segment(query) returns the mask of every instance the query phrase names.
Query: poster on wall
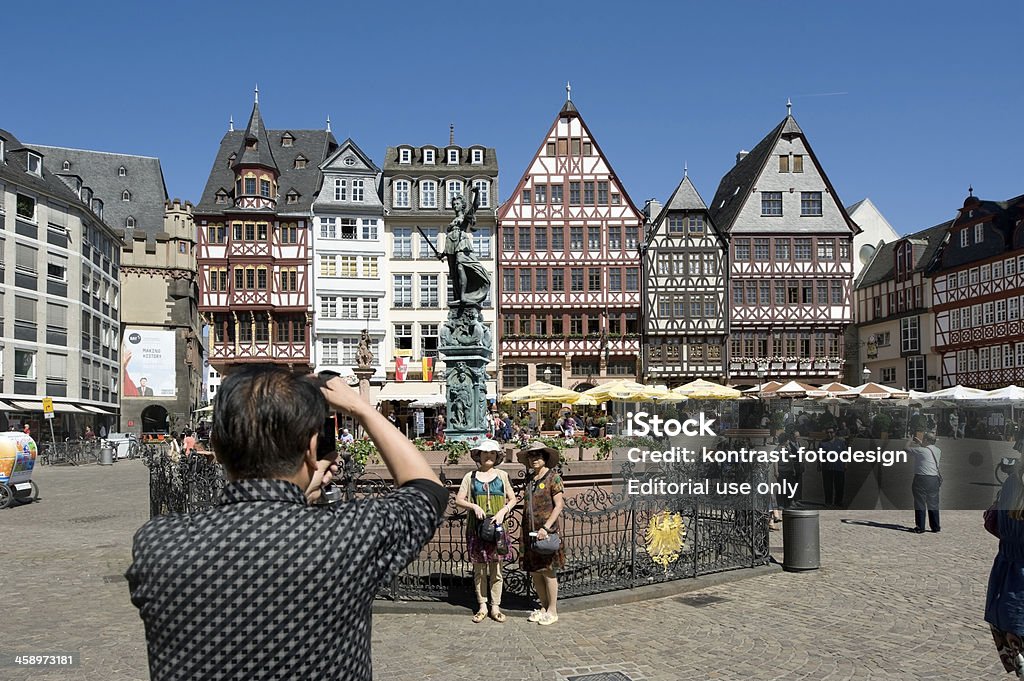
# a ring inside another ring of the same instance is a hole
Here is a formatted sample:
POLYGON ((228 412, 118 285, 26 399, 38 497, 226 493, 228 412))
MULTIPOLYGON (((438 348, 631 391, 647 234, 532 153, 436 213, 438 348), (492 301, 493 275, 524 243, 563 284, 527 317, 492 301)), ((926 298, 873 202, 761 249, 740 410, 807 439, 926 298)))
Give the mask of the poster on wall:
POLYGON ((128 327, 125 332, 122 350, 122 398, 176 398, 175 330, 159 330, 128 327))

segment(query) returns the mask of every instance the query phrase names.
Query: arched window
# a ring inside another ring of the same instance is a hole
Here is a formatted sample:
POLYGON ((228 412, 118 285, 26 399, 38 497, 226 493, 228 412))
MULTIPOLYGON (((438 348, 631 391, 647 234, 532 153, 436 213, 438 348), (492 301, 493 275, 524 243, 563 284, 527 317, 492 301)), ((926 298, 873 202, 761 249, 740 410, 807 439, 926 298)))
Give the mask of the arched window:
POLYGON ((124 177, 127 175, 127 171, 125 167, 124 166, 120 166, 118 170, 118 176, 120 177, 124 177))
POLYGON ((134 217, 130 216, 125 219, 125 227, 128 229, 134 229, 136 226, 136 221, 134 217))
POLYGON ((125 202, 129 202, 131 199, 131 195, 130 191, 126 190, 124 190, 121 196, 121 200, 125 202))
POLYGON ((63 163, 63 170, 65 171, 69 171, 71 167, 71 165, 70 161, 66 160, 63 163))

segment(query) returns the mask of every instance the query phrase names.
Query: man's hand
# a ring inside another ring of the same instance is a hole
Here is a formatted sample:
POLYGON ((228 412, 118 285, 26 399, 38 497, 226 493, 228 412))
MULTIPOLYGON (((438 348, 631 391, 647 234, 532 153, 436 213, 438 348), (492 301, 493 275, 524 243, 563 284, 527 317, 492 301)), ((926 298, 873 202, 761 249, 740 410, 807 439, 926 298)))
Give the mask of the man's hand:
POLYGON ((337 466, 331 460, 317 460, 316 469, 305 492, 307 503, 311 504, 316 502, 322 496, 322 488, 328 485, 337 471, 337 466))
POLYGON ((326 387, 321 388, 322 393, 332 408, 344 414, 358 418, 357 412, 365 410, 368 406, 357 390, 353 390, 341 377, 333 377, 327 382, 326 387))

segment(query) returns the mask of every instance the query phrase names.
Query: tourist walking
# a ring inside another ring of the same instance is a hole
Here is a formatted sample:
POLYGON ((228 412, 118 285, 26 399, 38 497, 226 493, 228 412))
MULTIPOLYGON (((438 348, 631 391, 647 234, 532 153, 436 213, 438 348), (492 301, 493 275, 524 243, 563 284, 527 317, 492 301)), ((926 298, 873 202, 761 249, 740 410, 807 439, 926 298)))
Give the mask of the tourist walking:
MULTIPOLYGON (((822 479, 824 494, 824 502, 826 506, 842 507, 845 491, 845 480, 847 464, 840 461, 830 462, 819 463, 822 479)), ((820 449, 826 455, 838 453, 846 448, 845 442, 837 438, 835 429, 831 427, 826 430, 826 439, 820 443, 820 449)))
POLYGON ((1001 661, 1006 672, 1016 674, 1018 678, 1024 678, 1024 609, 1021 605, 1024 601, 1024 488, 1020 475, 1009 475, 1002 487, 995 503, 985 514, 985 528, 999 539, 999 547, 990 572, 986 598, 984 619, 989 625, 1001 661))
POLYGON ((555 570, 565 565, 564 550, 559 540, 553 538, 558 535, 558 520, 564 507, 562 479, 554 469, 559 463, 559 452, 536 440, 518 453, 517 458, 528 469, 525 490, 525 509, 523 514, 520 558, 522 569, 530 573, 541 606, 532 612, 527 621, 547 626, 558 621, 557 606, 558 585, 555 570), (558 540, 558 546, 552 550, 551 543, 558 540))
POLYGON ((504 519, 517 502, 508 473, 498 468, 503 459, 502 447, 494 440, 487 439, 480 442, 469 452, 478 469, 464 475, 455 503, 458 508, 468 509, 466 544, 468 557, 473 566, 474 584, 478 607, 473 617, 473 623, 482 622, 488 615, 488 594, 490 597, 490 618, 502 624, 507 618, 500 610, 503 587, 502 561, 510 554, 510 540, 503 528, 504 519))
POLYGON ((935 433, 927 432, 920 441, 916 437, 908 444, 907 449, 913 457, 914 475, 912 486, 915 514, 915 532, 920 533, 925 532, 926 511, 928 524, 932 532, 938 533, 941 529, 939 512, 940 490, 942 479, 940 472, 941 451, 936 445, 935 433))

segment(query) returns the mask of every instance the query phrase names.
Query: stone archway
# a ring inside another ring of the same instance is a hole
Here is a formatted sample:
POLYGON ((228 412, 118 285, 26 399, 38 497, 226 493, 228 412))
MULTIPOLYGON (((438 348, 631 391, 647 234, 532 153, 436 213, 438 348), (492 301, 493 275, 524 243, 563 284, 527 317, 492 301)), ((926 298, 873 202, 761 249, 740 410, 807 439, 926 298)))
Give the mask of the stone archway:
POLYGON ((161 432, 164 433, 169 432, 168 417, 168 413, 166 409, 159 405, 150 405, 141 412, 141 424, 143 433, 161 432))

